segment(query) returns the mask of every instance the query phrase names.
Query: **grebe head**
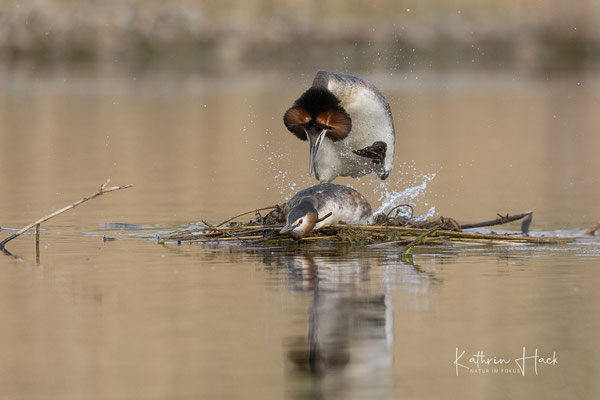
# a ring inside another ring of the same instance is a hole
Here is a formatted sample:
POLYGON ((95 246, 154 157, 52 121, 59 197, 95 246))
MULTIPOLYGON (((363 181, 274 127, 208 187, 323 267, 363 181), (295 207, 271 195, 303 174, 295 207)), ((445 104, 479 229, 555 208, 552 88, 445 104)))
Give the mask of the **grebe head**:
POLYGON ((301 201, 298 205, 291 209, 289 213, 288 213, 286 225, 281 229, 280 234, 288 233, 292 236, 297 239, 307 235, 315 226, 318 220, 318 213, 314 205, 315 199, 311 197, 301 201))
POLYGON ((286 111, 284 115, 284 123, 289 131, 302 140, 309 140, 310 148, 309 175, 312 174, 317 152, 325 135, 334 142, 346 138, 352 129, 352 124, 351 119, 347 112, 340 105, 340 101, 333 93, 326 89, 321 87, 311 87, 299 98, 294 102, 293 106, 286 111))

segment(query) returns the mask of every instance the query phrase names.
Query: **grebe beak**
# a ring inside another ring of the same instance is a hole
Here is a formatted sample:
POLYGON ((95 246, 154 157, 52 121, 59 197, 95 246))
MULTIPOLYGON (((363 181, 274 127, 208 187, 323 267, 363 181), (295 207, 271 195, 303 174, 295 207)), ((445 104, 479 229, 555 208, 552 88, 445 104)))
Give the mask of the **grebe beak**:
POLYGON ((309 140, 310 149, 309 170, 309 176, 312 175, 313 170, 317 152, 324 137, 327 131, 326 129, 322 129, 317 127, 310 127, 305 129, 307 136, 309 140))
POLYGON ((288 233, 288 232, 292 231, 299 226, 301 225, 299 224, 288 224, 282 228, 279 233, 282 234, 288 233))

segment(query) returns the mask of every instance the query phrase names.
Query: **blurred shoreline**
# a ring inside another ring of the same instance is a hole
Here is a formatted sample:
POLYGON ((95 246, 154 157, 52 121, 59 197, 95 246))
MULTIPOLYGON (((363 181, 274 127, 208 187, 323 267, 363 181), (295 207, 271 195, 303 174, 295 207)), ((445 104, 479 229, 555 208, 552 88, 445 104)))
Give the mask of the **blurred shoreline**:
POLYGON ((119 62, 142 66, 159 64, 208 69, 233 69, 249 66, 266 67, 350 62, 353 66, 390 68, 398 70, 426 67, 437 68, 484 66, 488 68, 514 66, 536 69, 584 68, 600 64, 600 4, 584 0, 569 3, 553 1, 480 2, 473 0, 458 0, 453 2, 433 1, 424 5, 414 1, 376 1, 372 4, 354 1, 306 2, 260 0, 211 2, 140 0, 108 1, 42 0, 0 1, 0 63, 11 65, 25 60, 40 64, 119 62))

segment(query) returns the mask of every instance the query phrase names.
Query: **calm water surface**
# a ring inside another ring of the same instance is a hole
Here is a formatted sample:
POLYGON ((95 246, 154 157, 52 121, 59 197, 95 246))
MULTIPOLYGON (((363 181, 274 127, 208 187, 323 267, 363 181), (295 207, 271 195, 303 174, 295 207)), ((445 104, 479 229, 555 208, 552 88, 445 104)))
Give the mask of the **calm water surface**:
MULTIPOLYGON (((0 257, 0 397, 13 399, 200 398, 421 398, 599 398, 600 312, 600 245, 593 237, 563 246, 457 244, 417 248, 412 266, 401 261, 397 249, 317 245, 282 248, 251 248, 226 245, 158 245, 147 237, 204 219, 215 223, 248 209, 277 203, 309 184, 307 145, 286 132, 280 119, 284 110, 309 83, 315 71, 211 75, 170 71, 70 70, 41 71, 23 68, 0 70, 0 170, 0 235, 9 235, 7 228, 18 228, 95 190, 109 176, 115 184, 134 183, 134 188, 100 197, 43 225, 38 263, 32 235, 22 236, 7 246, 16 257, 0 257), (468 360, 480 351, 488 358, 511 359, 507 366, 477 366, 468 360), (526 360, 524 376, 514 360, 521 357, 525 346, 526 356, 556 357, 556 366, 526 360), (101 228, 101 223, 134 223, 144 226, 134 230, 101 228)), ((599 221, 600 75, 589 73, 555 76, 501 73, 353 71, 373 81, 391 101, 398 132, 395 169, 384 187, 369 176, 358 181, 339 179, 356 187, 378 206, 384 192, 401 192, 417 213, 450 216, 462 222, 490 219, 497 213, 535 211, 532 227, 535 234, 579 234, 599 221)))

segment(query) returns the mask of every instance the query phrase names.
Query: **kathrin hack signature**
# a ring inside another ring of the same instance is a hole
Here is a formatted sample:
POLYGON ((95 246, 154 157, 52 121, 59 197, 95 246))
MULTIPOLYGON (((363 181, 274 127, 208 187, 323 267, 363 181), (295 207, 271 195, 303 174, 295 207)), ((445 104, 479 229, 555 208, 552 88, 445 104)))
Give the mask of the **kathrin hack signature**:
POLYGON ((457 377, 460 369, 466 369, 471 373, 481 374, 484 373, 516 373, 520 372, 522 376, 525 376, 526 366, 532 362, 535 373, 538 376, 538 364, 553 366, 558 364, 555 350, 550 358, 550 356, 543 357, 538 354, 538 349, 531 355, 527 355, 525 346, 523 348, 521 357, 512 359, 508 358, 501 358, 494 356, 486 356, 482 350, 470 356, 465 356, 466 350, 460 351, 458 347, 456 349, 456 355, 454 363, 457 377), (518 368, 518 370, 512 366, 513 361, 518 368))

